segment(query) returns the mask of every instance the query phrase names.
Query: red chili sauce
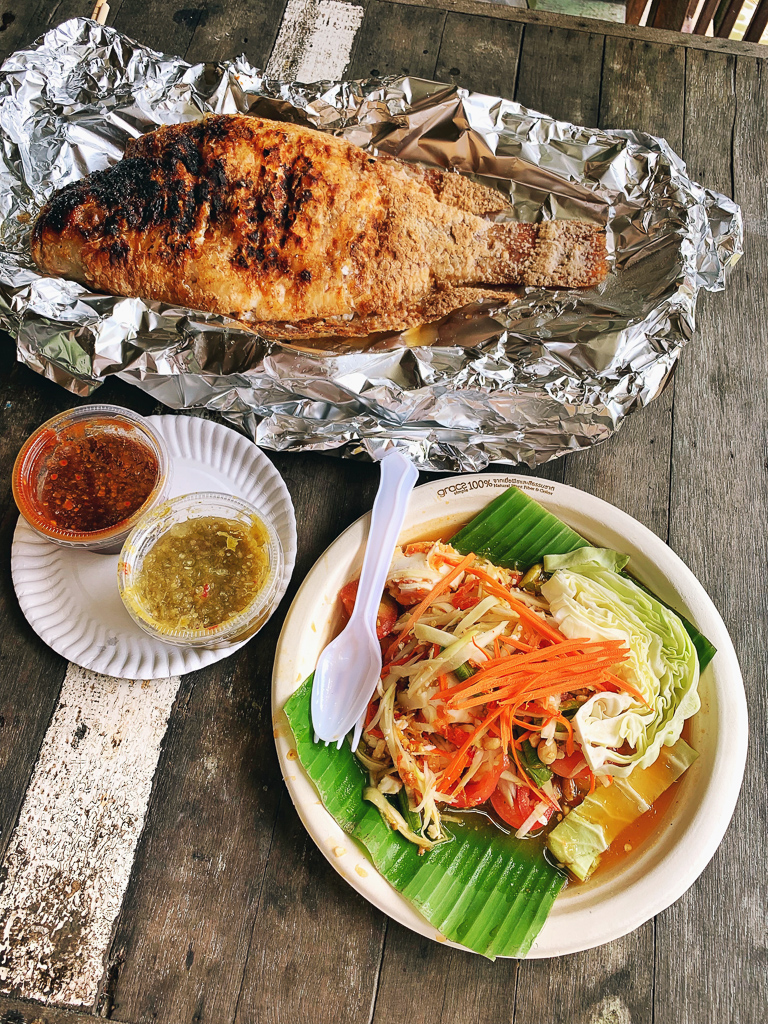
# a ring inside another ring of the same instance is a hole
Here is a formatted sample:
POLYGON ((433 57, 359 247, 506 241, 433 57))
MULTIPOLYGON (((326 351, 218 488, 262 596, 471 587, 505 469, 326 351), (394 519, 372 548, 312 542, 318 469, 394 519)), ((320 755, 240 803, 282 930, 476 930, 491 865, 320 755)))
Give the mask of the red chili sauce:
POLYGON ((130 518, 149 497, 157 481, 159 470, 158 458, 151 449, 119 424, 105 420, 101 423, 77 424, 61 432, 51 431, 43 437, 35 461, 35 472, 32 478, 32 493, 27 495, 38 517, 51 528, 77 533, 90 533, 111 528, 130 518))

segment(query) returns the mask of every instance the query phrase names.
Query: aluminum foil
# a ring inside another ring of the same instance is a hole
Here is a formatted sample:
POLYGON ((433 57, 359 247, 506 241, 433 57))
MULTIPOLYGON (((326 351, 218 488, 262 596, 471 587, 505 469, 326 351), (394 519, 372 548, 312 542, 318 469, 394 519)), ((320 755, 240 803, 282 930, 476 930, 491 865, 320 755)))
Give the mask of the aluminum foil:
POLYGON ((153 51, 92 20, 74 19, 45 34, 31 49, 13 54, 0 68, 0 320, 17 341, 19 360, 79 395, 88 396, 110 373, 132 382, 173 408, 216 409, 266 448, 334 450, 349 457, 371 457, 380 448, 396 443, 423 469, 476 471, 491 463, 527 463, 530 467, 607 439, 628 414, 659 395, 692 331, 698 290, 722 290, 726 271, 742 254, 742 221, 738 205, 688 179, 685 165, 664 140, 630 131, 598 131, 560 122, 506 100, 412 77, 304 84, 270 80, 243 59, 197 66, 153 51), (496 219, 536 220, 576 216, 605 226, 612 273, 599 288, 577 292, 520 288, 514 300, 483 301, 422 329, 352 341, 270 342, 215 316, 136 299, 94 293, 73 282, 38 276, 28 253, 29 225, 52 190, 120 159, 127 141, 158 125, 198 119, 206 112, 243 112, 315 126, 370 150, 467 174, 510 195, 511 210, 496 219))

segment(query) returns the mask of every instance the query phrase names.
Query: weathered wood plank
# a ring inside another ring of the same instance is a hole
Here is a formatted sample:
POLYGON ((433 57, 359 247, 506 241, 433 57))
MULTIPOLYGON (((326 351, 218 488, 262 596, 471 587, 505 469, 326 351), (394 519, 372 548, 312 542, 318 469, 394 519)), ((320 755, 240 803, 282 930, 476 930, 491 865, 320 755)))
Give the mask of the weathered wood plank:
MULTIPOLYGON (((67 664, 38 640, 18 609, 11 582, 9 550, 17 515, 10 491, 11 464, 25 437, 45 419, 77 402, 72 395, 14 362, 13 341, 3 334, 0 399, 0 462, 7 485, 2 497, 2 545, 6 552, 0 575, 0 653, 0 859, 11 846, 0 873, 0 883, 9 874, 2 896, 3 920, 11 924, 6 912, 13 901, 25 902, 18 876, 19 843, 31 842, 35 851, 29 862, 41 869, 35 884, 44 885, 51 869, 40 863, 51 843, 58 844, 60 867, 73 872, 79 867, 77 843, 65 842, 64 813, 61 827, 42 839, 35 834, 35 793, 30 789, 19 831, 13 831, 59 692, 67 664)), ((24 915, 28 945, 14 941, 15 949, 0 954, 5 979, 0 984, 5 991, 31 970, 39 985, 28 993, 40 997, 52 988, 54 979, 83 978, 86 971, 92 991, 101 975, 101 962, 119 900, 110 909, 109 898, 96 900, 93 906, 82 905, 105 882, 94 862, 95 875, 80 874, 81 891, 73 892, 73 900, 56 902, 54 888, 45 893, 37 911, 24 915), (57 951, 49 950, 35 967, 31 948, 40 940, 34 929, 47 914, 59 917, 57 951), (78 964, 72 958, 79 948, 78 964)), ((143 412, 154 411, 155 401, 120 382, 110 382, 101 390, 99 399, 132 406, 143 412)), ((102 853, 119 852, 132 859, 125 847, 135 841, 142 824, 137 816, 116 841, 120 850, 107 844, 102 853)), ((87 823, 75 817, 77 800, 67 804, 74 837, 84 841, 87 823)), ((55 737, 49 732, 35 779, 57 753, 55 737)), ((66 771, 91 773, 83 767, 84 750, 71 752, 66 771)), ((128 878, 117 871, 108 883, 109 893, 122 895, 128 878)), ((60 702, 56 719, 68 712, 60 702)), ((59 774, 63 786, 66 774, 59 774)))
POLYGON ((0 549, 3 553, 0 577, 0 781, 0 862, 11 836, 46 728, 53 713, 66 666, 62 659, 39 641, 19 609, 11 582, 9 552, 18 514, 11 492, 10 480, 13 463, 24 440, 43 420, 72 404, 71 397, 51 382, 44 381, 16 363, 13 343, 6 334, 0 337, 0 474, 4 484, 0 501, 0 549))
POLYGON ((654 955, 653 922, 649 923, 627 936, 595 949, 554 960, 527 961, 521 965, 514 1024, 607 1024, 652 1024, 653 961, 654 955))
POLYGON ((498 960, 492 963, 476 955, 441 946, 406 929, 394 922, 389 922, 376 1002, 372 1024, 404 1024, 403 1007, 408 1009, 407 1024, 498 1024, 502 1021, 512 1021, 520 962, 513 960, 498 960))
MULTIPOLYGON (((52 28, 72 18, 79 17, 90 18, 96 5, 96 0, 55 0, 46 4, 45 30, 52 28)), ((124 0, 110 0, 110 8, 107 23, 112 24, 124 0)))
MULTIPOLYGON (((369 1020, 387 920, 347 884, 325 860, 298 817, 287 793, 283 793, 258 914, 252 935, 248 961, 240 994, 236 1024, 250 1024, 253 1020, 281 1024, 305 1020, 317 1024, 343 1024, 369 1020)), ((336 854, 348 863, 347 871, 364 859, 361 854, 335 847, 336 854)))
POLYGON ((159 4, 152 0, 132 0, 128 3, 122 3, 118 10, 110 10, 108 23, 133 39, 158 51, 184 56, 198 27, 207 20, 207 11, 203 4, 174 9, 175 5, 168 3, 159 4))
POLYGON ((677 152, 682 151, 686 52, 681 46, 661 46, 642 41, 606 38, 603 68, 600 113, 600 128, 633 128, 664 137, 677 152))
MULTIPOLYGON (((590 1024, 598 1020, 631 1021, 635 1024, 650 1022, 649 1008, 652 985, 653 925, 649 924, 606 947, 552 961, 528 961, 521 964, 517 992, 515 1024, 537 1024, 544 1020, 557 1024, 590 1024)), ((536 108, 577 123, 596 124, 604 119, 600 110, 602 37, 528 26, 524 35, 518 98, 536 108), (586 38, 590 43, 580 59, 580 48, 586 38)), ((621 439, 614 437, 601 447, 563 459, 564 481, 605 496, 611 477, 621 472, 619 465, 626 456, 615 451, 621 439), (599 473, 587 469, 579 475, 579 462, 599 463, 599 473)), ((605 101, 609 102, 614 83, 609 82, 605 101)), ((615 40, 605 41, 609 47, 615 40)))
POLYGON ((604 41, 604 35, 594 33, 587 35, 562 29, 529 24, 525 29, 522 46, 516 99, 524 105, 549 115, 592 127, 597 124, 599 110, 601 69, 604 41))
POLYGON ((348 72, 350 79, 405 74, 429 79, 433 75, 446 15, 440 10, 405 6, 376 0, 371 0, 366 11, 348 72))
MULTIPOLYGON (((316 1024, 366 1020, 373 997, 384 935, 385 919, 359 896, 328 866, 298 819, 283 788, 275 762, 274 785, 283 795, 269 858, 259 910, 253 929, 238 1007, 237 1022, 257 1020, 280 1022, 310 1020, 316 1024)), ((280 456, 278 463, 294 500, 298 522, 305 525, 300 535, 294 591, 321 553, 345 527, 370 509, 378 482, 378 467, 307 455, 280 456)))
POLYGON ((63 1009, 44 1007, 39 1004, 20 1000, 10 999, 0 995, 0 1024, 97 1024, 101 1018, 69 1010, 63 1009))
POLYGON ((763 640, 768 622, 768 604, 764 587, 751 585, 768 561, 768 475, 766 464, 768 417, 764 352, 758 326, 768 317, 765 283, 768 272, 768 203, 764 186, 768 144, 764 128, 768 114, 768 86, 762 64, 717 55, 689 52, 686 89, 685 157, 692 174, 708 186, 729 192, 733 173, 734 198, 743 206, 745 227, 745 254, 724 295, 703 295, 696 338, 682 360, 676 384, 669 542, 695 572, 721 611, 740 658, 752 723, 746 775, 740 802, 722 846, 700 879, 677 903, 657 919, 656 1024, 694 1024, 706 1020, 727 1020, 738 1024, 765 1019, 768 1002, 768 974, 765 957, 765 910, 768 894, 762 851, 768 827, 764 794, 768 757, 764 724, 768 710, 768 668, 763 640), (684 948, 686 970, 675 969, 675 960, 684 948))
POLYGON ((65 0, 53 5, 47 0, 0 0, 0 60, 4 60, 11 52, 27 46, 46 30, 69 17, 86 14, 87 0, 65 0), (58 7, 63 7, 74 12, 57 16, 58 7))
POLYGON ((479 19, 464 15, 450 14, 446 20, 439 51, 435 76, 438 81, 450 82, 468 89, 492 95, 511 96, 514 92, 523 27, 507 21, 479 19))
MULTIPOLYGON (((0 546, 6 554, 0 572, 0 760, 0 860, 5 852, 44 736, 55 707, 66 668, 66 662, 40 642, 20 612, 11 581, 9 552, 18 514, 12 498, 10 485, 11 471, 16 455, 26 437, 45 419, 76 404, 74 396, 15 362, 15 350, 13 340, 2 332, 0 340, 0 474, 6 483, 0 501, 0 546)), ((99 391, 99 400, 126 405, 146 414, 155 411, 156 403, 136 389, 112 380, 99 391)))
POLYGON ((523 10, 494 3, 492 7, 487 0, 390 0, 402 5, 439 9, 447 12, 468 14, 483 18, 495 18, 592 34, 598 31, 607 37, 649 42, 663 46, 680 46, 687 49, 700 49, 766 59, 768 55, 763 45, 709 37, 705 40, 700 36, 679 33, 668 30, 642 27, 632 24, 619 24, 612 22, 600 22, 598 27, 594 19, 530 10, 523 10))
MULTIPOLYGON (((156 791, 110 956, 114 968, 111 992, 115 1017, 130 1020, 222 1022, 234 1017, 246 959, 248 964, 240 1005, 258 1019, 283 1020, 310 1019, 297 1013, 309 997, 335 978, 348 987, 356 1007, 370 1001, 379 957, 380 938, 370 938, 377 916, 361 899, 350 912, 363 923, 346 918, 357 952, 348 947, 344 956, 331 940, 322 944, 322 956, 307 964, 308 951, 316 947, 318 920, 332 933, 340 910, 331 899, 334 882, 316 866, 319 858, 302 826, 286 826, 293 816, 287 803, 278 814, 278 800, 285 797, 274 747, 270 705, 271 665, 283 616, 298 585, 321 552, 343 528, 370 508, 378 477, 377 467, 312 455, 293 454, 273 457, 292 494, 300 527, 297 567, 289 595, 257 639, 229 660, 185 680, 157 775, 156 791), (277 968, 286 952, 301 956, 303 981, 290 989, 276 984, 277 968), (284 907, 293 905, 288 948, 275 939, 285 924, 284 907), (351 970, 360 992, 343 980, 351 970), (307 853, 297 858, 296 849, 304 842, 307 853)), ((346 898, 356 899, 340 880, 346 898)))
POLYGON ((95 1002, 109 939, 127 884, 144 819, 161 742, 179 683, 178 678, 142 683, 101 676, 69 665, 56 712, 46 734, 22 810, 2 864, 3 888, 0 897, 0 984, 5 992, 24 998, 43 998, 71 1005, 90 1006, 95 1002))
POLYGON ((281 791, 273 749, 268 694, 269 669, 274 645, 274 628, 239 655, 208 670, 185 677, 159 765, 155 793, 109 959, 112 971, 105 1003, 116 1017, 128 1020, 189 1021, 232 1021, 281 791))
POLYGON ((284 0, 264 4, 261 0, 222 0, 217 3, 205 4, 185 56, 190 62, 225 60, 243 52, 254 67, 264 68, 272 50, 283 15, 284 0))

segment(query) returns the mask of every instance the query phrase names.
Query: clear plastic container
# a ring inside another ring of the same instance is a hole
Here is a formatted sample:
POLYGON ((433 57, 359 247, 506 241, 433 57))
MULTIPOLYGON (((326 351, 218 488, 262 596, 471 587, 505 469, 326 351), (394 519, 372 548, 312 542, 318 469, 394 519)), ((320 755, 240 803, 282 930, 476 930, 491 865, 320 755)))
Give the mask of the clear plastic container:
POLYGON ((169 460, 165 441, 140 415, 119 407, 108 405, 89 405, 79 407, 55 416, 43 424, 27 439, 15 461, 12 476, 13 495, 21 514, 36 532, 59 545, 103 553, 118 553, 126 538, 142 517, 166 496, 169 483, 169 460))
POLYGON ((174 645, 204 648, 219 648, 231 646, 252 636, 264 625, 276 607, 284 560, 280 539, 271 521, 254 506, 237 497, 211 492, 198 492, 172 499, 156 509, 133 530, 123 546, 118 567, 118 585, 123 603, 136 623, 154 638, 174 645), (221 588, 221 570, 202 560, 210 557, 210 544, 213 536, 221 537, 226 533, 215 520, 234 522, 245 532, 251 531, 253 543, 267 554, 266 574, 246 604, 217 622, 201 628, 184 621, 196 616, 173 609, 160 618, 149 606, 160 602, 167 591, 176 595, 193 594, 201 609, 208 578, 221 588), (167 587, 168 573, 153 583, 145 568, 145 559, 161 540, 170 537, 179 549, 170 556, 167 542, 161 548, 172 573, 177 573, 173 587, 167 587), (196 521, 198 534, 172 529, 196 521))

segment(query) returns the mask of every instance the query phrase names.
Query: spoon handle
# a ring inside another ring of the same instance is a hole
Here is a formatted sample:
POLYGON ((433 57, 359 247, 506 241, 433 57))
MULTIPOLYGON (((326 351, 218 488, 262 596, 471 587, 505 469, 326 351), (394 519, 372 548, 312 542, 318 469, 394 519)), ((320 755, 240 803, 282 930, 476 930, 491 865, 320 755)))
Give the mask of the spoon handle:
MULTIPOLYGON (((396 449, 391 449, 382 457, 380 483, 374 503, 364 559, 358 590, 358 597, 350 624, 355 628, 366 628, 375 638, 377 614, 388 571, 407 510, 409 495, 418 478, 418 469, 396 449), (359 607, 360 618, 357 622, 353 622, 359 607)), ((361 736, 365 713, 373 691, 372 687, 371 692, 361 693, 352 740, 352 751, 356 750, 361 736)))
POLYGON ((418 471, 411 461, 395 449, 391 449, 382 457, 380 483, 373 507, 370 526, 359 584, 357 598, 351 621, 367 625, 375 634, 376 616, 392 558, 405 517, 409 495, 418 477, 418 471))

